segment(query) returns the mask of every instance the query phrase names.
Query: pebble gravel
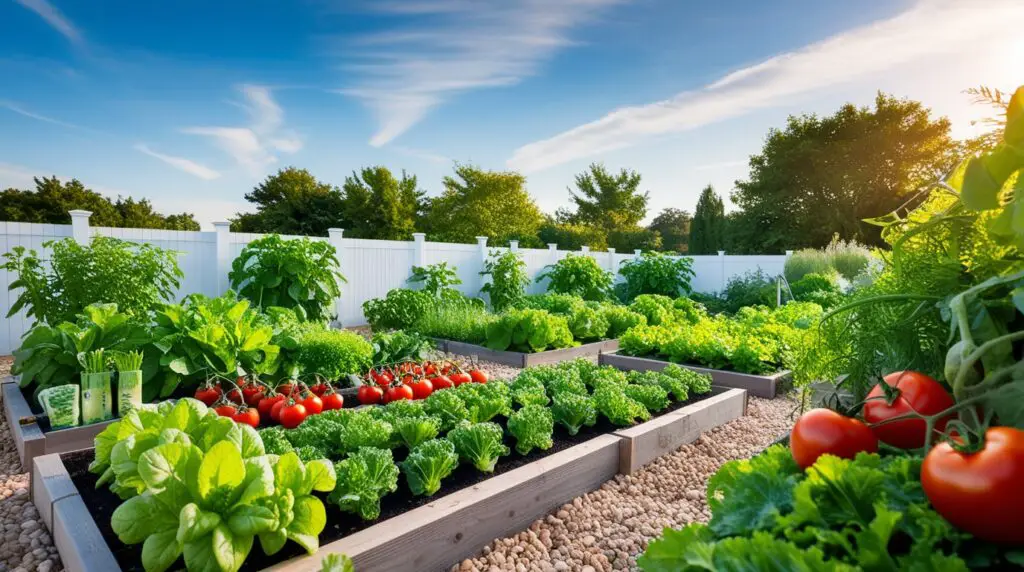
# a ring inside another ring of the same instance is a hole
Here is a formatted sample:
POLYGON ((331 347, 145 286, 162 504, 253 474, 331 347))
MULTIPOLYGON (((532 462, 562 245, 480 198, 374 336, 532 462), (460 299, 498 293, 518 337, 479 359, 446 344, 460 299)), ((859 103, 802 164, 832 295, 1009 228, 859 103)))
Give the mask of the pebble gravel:
MULTIPOLYGON (((704 493, 707 480, 725 461, 753 455, 789 431, 797 403, 788 399, 768 400, 750 397, 747 415, 704 434, 696 441, 654 461, 633 476, 618 476, 597 490, 572 500, 515 536, 495 540, 475 557, 453 565, 452 572, 486 571, 605 572, 637 569, 636 559, 651 539, 659 536, 663 528, 707 521, 710 516, 704 493)), ((16 449, 5 419, 0 419, 0 524, 3 536, 0 542, 0 572, 56 572, 63 569, 52 540, 30 500, 28 473, 22 473, 16 449)), ((490 362, 475 362, 495 379, 512 379, 520 369, 490 362)), ((8 374, 11 358, 0 357, 0 376, 8 374)), ((451 356, 465 363, 473 361, 471 356, 451 356)))
POLYGON ((792 425, 796 402, 780 398, 769 400, 751 397, 746 416, 703 434, 698 440, 656 460, 632 476, 619 475, 595 491, 574 499, 517 535, 495 540, 478 555, 453 566, 452 572, 486 571, 605 572, 637 569, 636 558, 665 527, 679 528, 691 522, 705 522, 711 517, 705 496, 707 479, 726 461, 752 456, 788 432, 792 425))

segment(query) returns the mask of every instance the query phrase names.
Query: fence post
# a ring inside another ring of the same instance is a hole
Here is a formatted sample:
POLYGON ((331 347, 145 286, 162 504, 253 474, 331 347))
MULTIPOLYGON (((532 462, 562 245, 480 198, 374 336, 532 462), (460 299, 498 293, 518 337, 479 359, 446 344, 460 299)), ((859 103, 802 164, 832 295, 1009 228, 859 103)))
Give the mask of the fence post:
POLYGON ((488 237, 484 236, 476 236, 480 257, 480 262, 477 271, 477 275, 479 279, 477 287, 477 291, 483 288, 486 282, 486 277, 479 273, 483 272, 488 255, 488 251, 487 247, 488 237))
POLYGON ((92 213, 91 211, 83 210, 70 210, 69 213, 71 217, 72 231, 72 237, 79 245, 88 245, 90 230, 89 219, 92 213))
POLYGON ((230 270, 231 263, 230 250, 230 222, 213 222, 216 234, 216 287, 218 296, 227 290, 229 285, 229 281, 228 277, 230 270))
POLYGON ((426 255, 425 237, 426 237, 425 233, 413 233, 414 246, 413 253, 413 265, 421 267, 425 265, 426 255))
POLYGON ((718 255, 720 263, 721 274, 721 278, 720 282, 721 286, 719 292, 724 291, 727 283, 726 280, 726 269, 725 250, 719 250, 718 255))
POLYGON ((513 252, 518 252, 519 246, 519 241, 517 240, 510 240, 510 250, 513 252))
MULTIPOLYGON (((338 270, 344 277, 345 271, 343 241, 343 235, 344 229, 338 228, 329 228, 328 231, 329 236, 328 241, 335 248, 338 261, 338 270)), ((343 301, 346 291, 343 284, 339 279, 338 284, 341 294, 335 301, 336 324, 340 327, 343 323, 343 317, 344 305, 343 301)))
POLYGON ((618 272, 618 266, 616 260, 616 249, 611 247, 610 246, 607 250, 608 253, 609 267, 614 279, 618 272))

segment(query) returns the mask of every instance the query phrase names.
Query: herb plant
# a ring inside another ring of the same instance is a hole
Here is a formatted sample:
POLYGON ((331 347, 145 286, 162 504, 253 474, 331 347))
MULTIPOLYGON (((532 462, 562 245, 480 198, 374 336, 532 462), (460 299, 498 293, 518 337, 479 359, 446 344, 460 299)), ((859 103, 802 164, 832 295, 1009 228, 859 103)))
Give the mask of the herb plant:
POLYGON ((81 245, 71 238, 45 242, 44 247, 53 249, 48 264, 34 251, 17 245, 4 255, 5 262, 0 268, 16 274, 17 278, 8 285, 10 290, 23 289, 7 313, 8 318, 25 309, 27 315, 41 322, 55 326, 63 322, 74 322, 87 306, 101 303, 114 304, 123 313, 144 323, 160 304, 172 299, 183 275, 176 262, 176 253, 144 243, 138 244, 107 237, 95 236, 88 245, 81 245))
POLYGON ((586 300, 598 301, 607 299, 611 292, 613 278, 611 273, 603 269, 594 258, 589 256, 568 254, 565 258, 552 265, 545 267, 544 271, 537 277, 536 281, 549 280, 547 291, 556 293, 576 295, 586 300))
POLYGON ((458 464, 459 457, 456 453, 454 445, 446 439, 433 439, 419 445, 411 451, 406 459, 401 464, 402 471, 405 475, 410 489, 414 495, 422 495, 431 496, 440 489, 441 481, 452 473, 458 464))
POLYGON ((554 421, 551 410, 540 405, 527 405, 511 414, 508 421, 508 430, 516 438, 516 451, 524 456, 534 449, 547 450, 553 446, 552 438, 554 426, 554 421))
POLYGON ((501 251, 491 251, 490 256, 484 263, 484 269, 480 274, 485 277, 489 276, 490 280, 481 288, 481 292, 488 295, 492 309, 496 312, 501 312, 507 309, 518 307, 522 304, 526 289, 531 282, 526 272, 526 265, 519 254, 511 250, 501 251))
POLYGON ((260 309, 273 306, 301 309, 308 320, 322 322, 335 318, 335 301, 340 295, 339 281, 344 283, 345 279, 340 273, 336 250, 329 242, 321 240, 314 241, 307 238, 295 239, 285 239, 273 234, 248 243, 233 262, 229 277, 232 288, 260 309))
POLYGON ((418 266, 412 266, 412 275, 406 282, 415 285, 421 285, 421 291, 433 298, 440 298, 445 291, 455 290, 451 287, 462 284, 454 267, 448 267, 447 261, 422 267, 418 266))
POLYGON ((415 324, 433 302, 427 293, 405 289, 394 289, 389 291, 384 298, 371 299, 363 303, 363 312, 369 324, 375 332, 406 329, 415 324))
POLYGON ((494 423, 484 422, 485 423, 462 424, 450 431, 448 436, 460 458, 471 463, 480 471, 489 473, 494 471, 495 466, 499 458, 510 453, 509 448, 503 444, 503 432, 502 427, 494 423))
POLYGON ((631 301, 641 294, 657 294, 674 297, 691 292, 690 281, 695 275, 692 266, 692 259, 687 257, 672 257, 656 252, 644 252, 640 257, 627 260, 622 264, 619 273, 625 280, 619 289, 621 299, 625 302, 631 301))
POLYGON ((365 338, 354 332, 338 330, 327 330, 306 334, 301 340, 297 360, 300 370, 308 374, 317 374, 329 380, 337 380, 348 374, 363 374, 372 364, 374 348, 365 338))

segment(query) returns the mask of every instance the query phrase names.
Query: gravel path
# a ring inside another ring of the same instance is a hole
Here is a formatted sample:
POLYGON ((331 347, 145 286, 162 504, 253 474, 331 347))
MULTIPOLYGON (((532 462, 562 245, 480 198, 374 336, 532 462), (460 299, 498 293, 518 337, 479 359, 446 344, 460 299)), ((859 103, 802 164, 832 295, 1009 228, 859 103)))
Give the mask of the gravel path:
POLYGON ((678 528, 688 523, 708 521, 710 514, 705 497, 706 481, 725 461, 752 456, 790 430, 795 402, 784 399, 767 400, 751 397, 747 415, 703 435, 697 441, 658 459, 632 476, 619 476, 603 485, 600 489, 577 498, 515 536, 496 540, 474 559, 468 559, 452 567, 453 572, 488 571, 545 571, 608 572, 614 570, 636 570, 636 556, 643 551, 650 539, 659 536, 664 527, 678 528))
MULTIPOLYGON (((41 572, 51 572, 62 569, 60 560, 51 538, 30 499, 28 473, 22 473, 16 447, 7 426, 6 420, 0 413, 0 521, 3 536, 0 540, 0 572, 26 572, 34 570, 41 572)), ((5 376, 9 373, 11 357, 0 357, 0 376, 5 376)))

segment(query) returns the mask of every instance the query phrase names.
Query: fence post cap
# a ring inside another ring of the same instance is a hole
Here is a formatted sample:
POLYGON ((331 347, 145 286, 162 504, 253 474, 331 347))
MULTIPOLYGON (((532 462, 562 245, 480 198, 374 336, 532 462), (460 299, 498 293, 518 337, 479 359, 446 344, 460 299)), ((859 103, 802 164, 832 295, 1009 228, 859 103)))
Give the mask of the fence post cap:
POLYGON ((343 238, 344 229, 342 228, 329 228, 328 233, 330 238, 343 238))
POLYGON ((616 249, 612 247, 607 248, 607 250, 608 253, 613 254, 616 252, 616 249))
POLYGON ((636 256, 640 256, 642 254, 642 250, 640 249, 634 249, 634 253, 636 256))
POLYGON ((786 250, 785 252, 785 256, 789 257, 793 255, 794 251, 792 250, 786 250))
POLYGON ((212 223, 215 228, 218 229, 224 228, 225 229, 229 229, 231 224, 230 222, 222 221, 218 221, 212 223))
POLYGON ((478 244, 482 246, 486 246, 488 240, 488 236, 477 236, 476 239, 478 244))
POLYGON ((548 249, 553 251, 557 249, 557 243, 547 243, 548 249))
POLYGON ((586 253, 588 253, 590 250, 590 246, 582 246, 581 248, 581 252, 586 253))
POLYGON ((519 244, 519 240, 509 240, 510 248, 514 249, 518 248, 519 244))
POLYGON ((79 218, 88 217, 92 215, 92 211, 78 209, 68 211, 72 218, 79 218))
POLYGON ((414 233, 412 233, 412 238, 413 236, 414 241, 421 242, 419 241, 424 241, 426 237, 426 233, 418 232, 414 233))
POLYGON ((724 250, 720 250, 716 252, 718 252, 718 256, 723 256, 725 255, 725 251, 724 250))

